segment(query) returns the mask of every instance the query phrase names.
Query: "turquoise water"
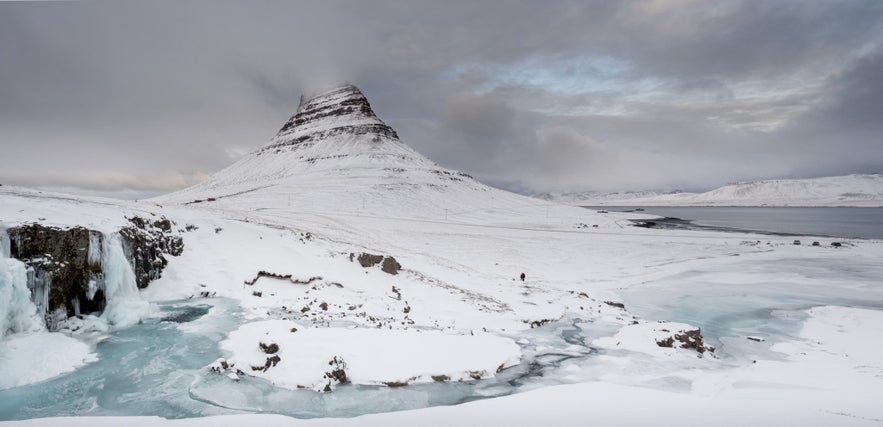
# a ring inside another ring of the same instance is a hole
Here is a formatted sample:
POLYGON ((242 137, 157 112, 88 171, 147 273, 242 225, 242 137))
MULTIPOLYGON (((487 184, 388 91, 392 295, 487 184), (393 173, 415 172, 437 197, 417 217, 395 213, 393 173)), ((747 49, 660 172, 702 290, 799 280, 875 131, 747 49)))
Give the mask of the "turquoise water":
POLYGON ((218 358, 217 339, 235 326, 231 321, 215 322, 211 329, 196 333, 185 332, 178 326, 183 322, 192 322, 206 315, 211 306, 207 304, 188 304, 184 302, 172 302, 160 306, 165 318, 152 319, 138 325, 111 333, 95 345, 95 352, 100 360, 71 373, 40 383, 0 391, 0 420, 69 415, 112 415, 124 413, 152 414, 172 418, 213 414, 212 407, 188 398, 190 384, 205 375, 204 367, 218 358))
POLYGON ((588 356, 593 352, 580 336, 579 319, 567 319, 525 332, 532 344, 523 346, 523 363, 504 371, 491 380, 419 384, 396 388, 342 384, 332 393, 277 388, 265 380, 244 376, 238 381, 209 371, 206 366, 223 356, 218 344, 244 320, 235 301, 218 298, 160 303, 161 316, 101 337, 94 350, 99 359, 75 371, 40 383, 0 391, 0 421, 59 416, 153 415, 171 419, 242 413, 276 413, 300 418, 341 417, 455 404, 514 393, 522 386, 562 383, 554 374, 561 361, 588 356))
POLYGON ((835 207, 659 207, 623 207, 608 206, 604 207, 591 207, 591 209, 614 211, 632 211, 636 209, 645 209, 642 213, 690 220, 697 225, 710 227, 816 236, 826 236, 846 238, 864 238, 883 239, 883 208, 835 207))

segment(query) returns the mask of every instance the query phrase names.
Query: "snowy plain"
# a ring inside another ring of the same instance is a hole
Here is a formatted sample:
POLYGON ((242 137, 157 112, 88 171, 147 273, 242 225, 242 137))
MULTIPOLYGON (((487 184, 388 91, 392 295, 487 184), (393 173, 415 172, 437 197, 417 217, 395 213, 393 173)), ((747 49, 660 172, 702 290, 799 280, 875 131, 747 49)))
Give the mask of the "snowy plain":
MULTIPOLYGON (((641 214, 592 211, 529 198, 487 187, 466 175, 437 166, 385 132, 373 136, 337 134, 320 141, 288 142, 350 124, 381 126, 374 114, 354 118, 324 118, 302 129, 284 130, 269 145, 195 187, 152 200, 124 201, 71 196, 0 186, 0 229, 32 222, 61 227, 82 226, 105 233, 108 239, 133 216, 170 219, 186 247, 146 289, 132 292, 133 279, 111 244, 102 254, 113 257, 119 293, 102 315, 68 319, 57 332, 18 326, 0 340, 0 424, 7 425, 314 425, 528 425, 645 424, 656 423, 739 425, 879 425, 883 419, 878 397, 883 391, 883 344, 879 342, 883 313, 883 241, 819 239, 821 246, 793 245, 794 237, 710 231, 642 229, 630 225, 641 214), (714 352, 657 344, 697 327, 714 352), (402 268, 394 274, 356 260, 363 253, 395 258, 402 268), (47 364, 31 358, 53 348, 47 364)), ((0 265, 0 292, 21 292, 21 262, 5 259, 0 265)), ((4 307, 5 324, 26 325, 30 310, 4 307)), ((346 89, 316 99, 318 104, 339 102, 346 89)))

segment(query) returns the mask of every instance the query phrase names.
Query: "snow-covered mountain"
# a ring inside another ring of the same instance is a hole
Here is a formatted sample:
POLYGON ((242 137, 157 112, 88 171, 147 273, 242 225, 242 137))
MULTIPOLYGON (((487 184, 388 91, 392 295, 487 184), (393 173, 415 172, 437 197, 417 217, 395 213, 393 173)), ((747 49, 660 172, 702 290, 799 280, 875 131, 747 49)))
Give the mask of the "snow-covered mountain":
POLYGON ((726 206, 857 206, 874 207, 883 206, 883 174, 854 174, 852 175, 806 179, 784 179, 734 183, 703 193, 672 192, 668 193, 655 192, 603 193, 590 192, 584 193, 556 193, 539 196, 544 199, 570 205, 593 206, 726 206))
POLYGON ((290 118, 269 143, 196 186, 155 199, 165 203, 200 203, 211 207, 272 210, 277 209, 309 211, 366 212, 397 216, 436 218, 446 213, 460 213, 494 209, 510 209, 538 205, 535 200, 495 189, 480 183, 465 173, 444 169, 400 141, 396 132, 375 115, 367 99, 357 87, 348 83, 302 97, 295 115, 290 118))

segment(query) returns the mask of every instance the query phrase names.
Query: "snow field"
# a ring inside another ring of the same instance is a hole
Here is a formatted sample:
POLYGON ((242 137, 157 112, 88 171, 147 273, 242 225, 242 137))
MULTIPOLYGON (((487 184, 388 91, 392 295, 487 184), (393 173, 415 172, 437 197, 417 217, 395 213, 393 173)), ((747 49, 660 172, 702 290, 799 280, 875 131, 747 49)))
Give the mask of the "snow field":
POLYGON ((500 370, 519 363, 521 350, 513 340, 484 333, 469 335, 448 334, 431 330, 401 330, 354 328, 317 328, 287 320, 270 320, 244 324, 221 343, 221 348, 232 353, 226 362, 250 375, 267 379, 278 386, 294 389, 309 388, 321 391, 329 384, 334 385, 326 374, 336 369, 343 369, 349 382, 356 384, 397 386, 436 381, 465 381, 492 377, 500 370), (264 370, 256 370, 251 367, 264 367, 268 359, 275 356, 280 359, 275 365, 264 370), (274 343, 278 348, 267 350, 274 343))

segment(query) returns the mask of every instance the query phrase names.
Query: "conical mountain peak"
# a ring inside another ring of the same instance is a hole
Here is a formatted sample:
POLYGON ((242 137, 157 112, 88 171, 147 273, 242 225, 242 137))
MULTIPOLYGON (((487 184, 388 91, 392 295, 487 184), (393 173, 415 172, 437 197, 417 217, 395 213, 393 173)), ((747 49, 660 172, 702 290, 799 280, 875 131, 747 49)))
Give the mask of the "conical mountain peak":
POLYGON ((396 132, 375 115, 366 97, 356 86, 350 83, 344 83, 333 87, 316 92, 308 96, 302 96, 297 111, 283 126, 269 144, 261 149, 259 153, 296 146, 308 142, 316 142, 336 136, 367 136, 370 141, 379 142, 383 139, 399 140, 396 132))
POLYGON ((164 202, 191 203, 209 203, 213 206, 227 206, 262 212, 295 210, 361 212, 374 206, 392 217, 413 217, 437 218, 438 213, 450 209, 468 212, 484 209, 498 209, 500 201, 506 199, 519 206, 525 203, 523 197, 496 191, 476 181, 467 174, 442 168, 400 141, 395 131, 376 116, 364 94, 354 85, 346 83, 301 97, 297 111, 267 145, 213 175, 204 182, 158 199, 164 202))

